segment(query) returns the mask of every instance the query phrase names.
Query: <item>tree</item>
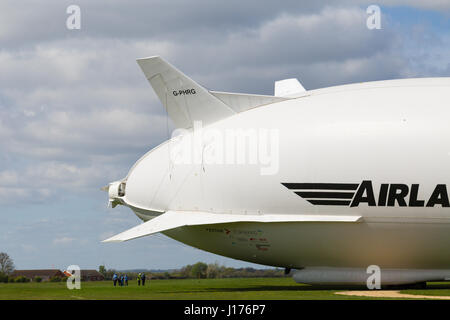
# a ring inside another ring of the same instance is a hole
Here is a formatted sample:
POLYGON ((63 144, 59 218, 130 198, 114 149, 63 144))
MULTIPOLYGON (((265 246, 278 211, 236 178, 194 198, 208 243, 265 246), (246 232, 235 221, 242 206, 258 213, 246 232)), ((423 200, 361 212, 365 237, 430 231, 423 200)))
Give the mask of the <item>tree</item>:
POLYGON ((202 262, 198 262, 192 266, 191 272, 191 276, 194 278, 205 278, 206 276, 206 272, 208 267, 207 264, 206 264, 202 262))
POLYGON ((105 278, 106 276, 107 271, 104 265, 100 265, 99 268, 99 273, 101 273, 105 278))
POLYGON ((14 265, 13 261, 9 256, 9 255, 3 252, 1 252, 0 255, 0 273, 6 274, 7 275, 11 274, 14 270, 14 265))
POLYGON ((217 262, 213 264, 208 264, 206 272, 206 277, 209 278, 221 278, 223 273, 224 267, 220 266, 217 262))
POLYGON ((191 275, 191 273, 192 265, 187 265, 183 267, 182 268, 180 271, 181 276, 185 278, 189 278, 191 275))

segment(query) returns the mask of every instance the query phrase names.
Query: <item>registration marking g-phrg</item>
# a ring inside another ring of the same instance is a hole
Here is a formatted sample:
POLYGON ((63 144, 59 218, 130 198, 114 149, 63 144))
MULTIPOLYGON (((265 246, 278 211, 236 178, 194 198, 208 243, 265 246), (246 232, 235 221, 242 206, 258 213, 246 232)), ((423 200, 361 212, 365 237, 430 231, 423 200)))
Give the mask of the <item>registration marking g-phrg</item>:
POLYGON ((172 92, 174 96, 187 95, 192 95, 196 94, 196 92, 194 88, 190 88, 192 89, 185 89, 175 90, 172 92))

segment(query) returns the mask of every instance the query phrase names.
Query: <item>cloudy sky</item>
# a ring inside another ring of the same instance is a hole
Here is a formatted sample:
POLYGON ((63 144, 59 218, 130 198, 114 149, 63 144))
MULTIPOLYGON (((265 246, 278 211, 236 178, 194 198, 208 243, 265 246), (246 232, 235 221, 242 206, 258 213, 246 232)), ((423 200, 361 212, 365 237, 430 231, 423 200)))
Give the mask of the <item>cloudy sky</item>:
POLYGON ((100 240, 138 224, 138 218, 127 208, 106 209, 107 195, 99 189, 109 182, 122 178, 137 159, 169 136, 170 126, 165 111, 135 62, 135 58, 160 55, 209 89, 272 95, 274 80, 297 77, 307 89, 357 82, 399 78, 450 76, 450 1, 446 0, 382 0, 306 1, 241 1, 181 0, 170 1, 66 0, 25 1, 1 0, 0 7, 0 250, 8 253, 14 260, 17 268, 63 268, 75 263, 84 268, 97 268, 101 263, 110 268, 173 268, 198 261, 217 262, 230 266, 246 266, 251 265, 197 250, 160 235, 145 238, 121 244, 101 244, 100 240), (81 30, 69 30, 66 26, 68 5, 78 5, 81 10, 81 30), (381 29, 368 30, 366 8, 374 3, 381 8, 381 29))

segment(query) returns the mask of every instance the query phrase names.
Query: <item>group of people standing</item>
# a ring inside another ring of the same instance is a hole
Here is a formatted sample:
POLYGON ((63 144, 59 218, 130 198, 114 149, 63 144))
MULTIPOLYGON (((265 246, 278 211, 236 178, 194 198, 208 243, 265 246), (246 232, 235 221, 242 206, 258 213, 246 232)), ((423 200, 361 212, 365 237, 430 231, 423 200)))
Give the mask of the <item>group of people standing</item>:
MULTIPOLYGON (((128 286, 128 278, 127 274, 117 275, 115 272, 112 278, 114 286, 115 286, 118 284, 120 286, 128 286)), ((142 285, 145 286, 146 277, 145 273, 139 273, 137 277, 138 286, 142 285)))
POLYGON ((115 287, 117 283, 120 286, 128 286, 128 276, 126 274, 118 276, 115 272, 112 279, 115 287))

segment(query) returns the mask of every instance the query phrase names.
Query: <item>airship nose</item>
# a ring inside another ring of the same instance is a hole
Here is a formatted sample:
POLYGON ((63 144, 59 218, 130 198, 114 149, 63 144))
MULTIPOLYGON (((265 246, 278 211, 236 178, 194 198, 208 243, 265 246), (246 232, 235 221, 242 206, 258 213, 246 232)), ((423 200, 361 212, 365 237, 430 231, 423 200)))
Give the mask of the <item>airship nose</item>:
POLYGON ((108 192, 108 194, 109 200, 108 205, 110 205, 114 208, 117 204, 122 204, 123 200, 122 199, 125 195, 126 182, 122 181, 116 181, 111 183, 107 186, 106 186, 100 189, 108 192))

